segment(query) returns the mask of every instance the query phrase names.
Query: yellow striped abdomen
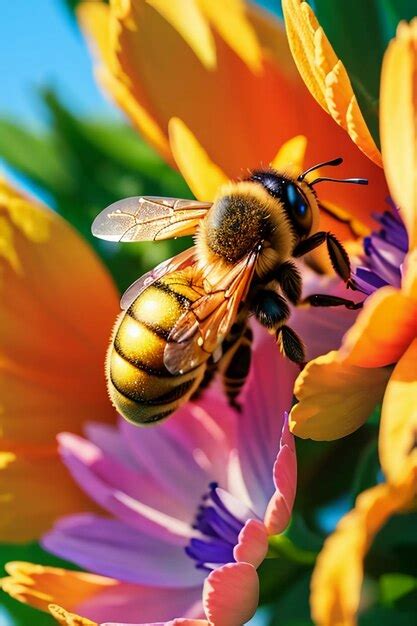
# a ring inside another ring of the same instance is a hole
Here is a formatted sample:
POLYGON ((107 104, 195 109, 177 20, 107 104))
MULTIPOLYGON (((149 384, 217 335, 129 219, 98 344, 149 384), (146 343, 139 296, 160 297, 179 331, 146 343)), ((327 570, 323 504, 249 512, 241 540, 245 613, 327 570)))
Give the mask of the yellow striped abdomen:
POLYGON ((185 374, 173 375, 165 368, 163 357, 168 335, 179 318, 201 294, 188 284, 189 269, 167 275, 144 290, 121 317, 115 331, 114 338, 109 350, 107 365, 108 385, 110 396, 117 410, 128 420, 137 424, 147 424, 156 422, 167 417, 192 395, 199 385, 206 367, 205 363, 185 374))

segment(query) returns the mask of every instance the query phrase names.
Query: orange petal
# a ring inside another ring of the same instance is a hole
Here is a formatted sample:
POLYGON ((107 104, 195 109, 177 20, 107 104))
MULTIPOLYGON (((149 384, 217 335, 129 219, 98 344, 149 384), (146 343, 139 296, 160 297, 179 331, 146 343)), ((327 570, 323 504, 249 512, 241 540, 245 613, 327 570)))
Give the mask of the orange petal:
POLYGON ((10 562, 5 567, 9 576, 1 580, 2 589, 12 597, 21 602, 26 603, 41 610, 47 611, 50 604, 65 605, 69 611, 77 611, 77 607, 82 605, 104 591, 113 589, 121 584, 116 580, 102 576, 23 562, 10 562))
POLYGON ((415 17, 409 25, 403 22, 399 25, 396 38, 390 43, 384 57, 382 68, 380 102, 381 128, 381 138, 384 166, 391 193, 400 210, 409 234, 410 249, 417 245, 417 106, 416 83, 417 61, 417 20, 415 17))
POLYGON ((379 444, 380 458, 383 471, 390 482, 397 482, 407 464, 417 465, 417 450, 416 446, 417 436, 417 337, 411 344, 396 366, 388 383, 383 402, 379 444))
POLYGON ((60 464, 54 436, 62 429, 80 432, 83 422, 92 418, 106 420, 113 419, 113 411, 108 401, 103 374, 103 364, 109 336, 118 308, 118 297, 109 275, 86 243, 56 214, 31 200, 24 198, 5 183, 0 183, 0 223, 7 224, 8 236, 4 239, 0 230, 1 297, 0 302, 0 451, 14 455, 14 461, 0 471, 0 537, 2 541, 27 541, 35 538, 52 523, 57 516, 76 510, 85 505, 85 499, 75 487, 60 464), (29 506, 33 514, 31 524, 23 524, 29 506))
POLYGON ((283 0, 282 4, 290 47, 300 73, 306 85, 319 104, 329 113, 338 124, 348 132, 351 138, 358 147, 369 158, 378 165, 382 166, 381 156, 367 127, 357 102, 349 77, 343 64, 337 57, 329 41, 309 5, 301 0, 283 0))
POLYGON ((170 3, 165 0, 146 0, 146 3, 155 9, 180 35, 188 44, 204 66, 208 69, 213 69, 216 64, 216 54, 215 45, 210 28, 196 0, 170 0, 170 3))
POLYGON ((60 625, 65 626, 99 626, 97 623, 82 617, 73 613, 70 613, 61 607, 55 604, 50 604, 48 608, 51 614, 60 625))
POLYGON ((368 369, 353 366, 341 361, 338 352, 334 351, 310 361, 298 377, 295 384, 294 393, 299 402, 293 408, 290 414, 290 427, 292 432, 301 438, 311 438, 317 440, 331 440, 345 436, 353 432, 366 421, 377 404, 381 402, 387 381, 391 372, 390 368, 382 368, 368 369))
POLYGON ((354 509, 341 519, 335 532, 326 541, 317 561, 312 577, 310 602, 313 620, 317 626, 353 626, 357 624, 356 616, 359 606, 364 570, 364 558, 375 535, 391 516, 407 509, 415 497, 416 491, 416 466, 403 475, 397 487, 382 484, 363 492, 358 498, 354 509))
POLYGON ((184 177, 197 199, 208 201, 212 201, 218 193, 220 187, 228 182, 226 175, 210 159, 208 155, 199 143, 187 126, 180 119, 174 118, 170 122, 169 126, 171 147, 176 162, 184 177))
POLYGON ((358 316, 354 324, 345 335, 340 352, 342 358, 349 364, 367 368, 381 367, 397 362, 417 333, 417 303, 396 289, 387 286, 378 290, 366 300, 364 307, 358 316))
MULTIPOLYGON (((307 166, 341 153, 346 161, 339 175, 359 175, 370 179, 369 187, 359 189, 330 183, 323 190, 327 199, 343 207, 371 227, 371 211, 384 204, 387 191, 381 170, 360 153, 344 131, 314 102, 298 74, 288 49, 285 32, 280 23, 257 7, 246 4, 244 14, 241 8, 235 31, 226 30, 213 22, 217 62, 216 68, 208 71, 176 29, 153 8, 143 0, 134 3, 112 3, 107 10, 109 25, 95 21, 94 2, 81 2, 81 19, 85 30, 93 41, 110 40, 110 56, 102 55, 98 76, 141 133, 168 162, 173 163, 167 139, 169 120, 174 116, 180 118, 196 137, 213 162, 230 178, 245 176, 248 168, 267 166, 274 158, 280 146, 293 137, 302 134, 308 136, 307 166), (254 73, 251 61, 245 62, 227 41, 227 33, 237 41, 246 41, 248 27, 253 32, 262 54, 262 71, 254 73), (106 38, 96 30, 109 32, 106 38), (178 80, 179 72, 183 80, 178 80)), ((347 228, 324 215, 322 228, 330 229, 343 240, 352 235, 347 228)), ((201 0, 202 11, 207 4, 213 12, 215 3, 201 0)), ((233 11, 242 4, 241 0, 233 0, 233 11)), ((223 11, 216 17, 222 20, 223 11)))
POLYGON ((262 68, 262 51, 258 41, 256 33, 246 13, 246 7, 243 0, 229 0, 223 3, 220 11, 218 5, 211 0, 199 0, 201 6, 205 14, 215 28, 224 40, 242 61, 255 73, 259 73, 262 68))

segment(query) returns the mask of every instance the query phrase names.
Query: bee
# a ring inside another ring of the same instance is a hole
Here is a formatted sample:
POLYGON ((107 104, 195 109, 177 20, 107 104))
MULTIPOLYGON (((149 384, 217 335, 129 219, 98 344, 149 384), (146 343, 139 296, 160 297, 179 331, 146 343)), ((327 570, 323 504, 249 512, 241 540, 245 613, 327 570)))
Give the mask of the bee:
MULTIPOLYGON (((367 184, 365 179, 335 179, 319 177, 308 181, 306 176, 320 167, 340 165, 342 159, 338 158, 311 167, 296 177, 270 169, 251 171, 247 179, 230 183, 220 189, 214 202, 158 197, 132 197, 115 202, 97 216, 91 229, 95 236, 111 241, 134 242, 194 235, 195 245, 161 264, 132 284, 121 298, 122 312, 116 323, 106 361, 106 374, 110 397, 115 407, 127 420, 139 425, 152 424, 168 417, 180 406, 210 384, 216 372, 221 373, 229 402, 238 408, 237 399, 250 369, 252 333, 248 321, 252 314, 264 328, 275 336, 281 352, 292 361, 302 364, 305 360, 303 343, 287 323, 290 315, 289 304, 300 304, 303 281, 294 261, 325 243, 333 269, 350 286, 350 261, 345 249, 333 234, 318 230, 320 209, 329 210, 319 200, 314 187, 323 180, 367 184)), ((303 302, 312 306, 343 306, 353 309, 361 305, 349 300, 315 293, 303 302)))

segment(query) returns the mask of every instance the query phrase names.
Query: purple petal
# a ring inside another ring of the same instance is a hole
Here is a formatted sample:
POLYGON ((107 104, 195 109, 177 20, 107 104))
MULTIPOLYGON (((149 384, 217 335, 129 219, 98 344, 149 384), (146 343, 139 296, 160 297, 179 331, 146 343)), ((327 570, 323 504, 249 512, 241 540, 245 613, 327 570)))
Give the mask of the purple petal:
POLYGON ((51 552, 93 572, 127 582, 165 587, 190 587, 203 582, 204 576, 196 570, 193 564, 185 555, 182 547, 163 542, 135 530, 118 520, 105 518, 94 514, 81 514, 67 517, 59 521, 52 530, 42 539, 42 545, 51 552))

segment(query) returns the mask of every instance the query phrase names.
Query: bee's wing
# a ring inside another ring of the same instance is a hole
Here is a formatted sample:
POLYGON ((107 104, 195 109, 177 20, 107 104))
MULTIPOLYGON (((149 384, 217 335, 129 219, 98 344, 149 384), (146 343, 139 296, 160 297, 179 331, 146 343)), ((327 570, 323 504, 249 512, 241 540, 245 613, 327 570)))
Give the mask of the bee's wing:
POLYGON ((191 247, 175 256, 169 259, 164 261, 154 268, 136 280, 124 293, 120 302, 122 310, 127 310, 133 302, 140 294, 143 290, 149 286, 169 272, 179 271, 194 263, 195 261, 195 247, 191 247))
POLYGON ((125 242, 130 242, 165 239, 178 236, 185 236, 193 233, 198 223, 205 215, 212 204, 191 200, 150 196, 142 197, 137 196, 128 198, 115 202, 101 212, 95 219, 92 226, 92 232, 94 236, 110 241, 125 242))
POLYGON ((207 272, 196 273, 195 283, 197 288, 203 288, 203 295, 195 301, 185 313, 181 316, 169 335, 164 354, 164 363, 167 369, 173 374, 186 372, 196 367, 216 351, 228 334, 232 325, 236 319, 239 306, 245 297, 254 272, 258 249, 247 256, 230 270, 226 270, 214 286, 210 286, 210 267, 207 272))

